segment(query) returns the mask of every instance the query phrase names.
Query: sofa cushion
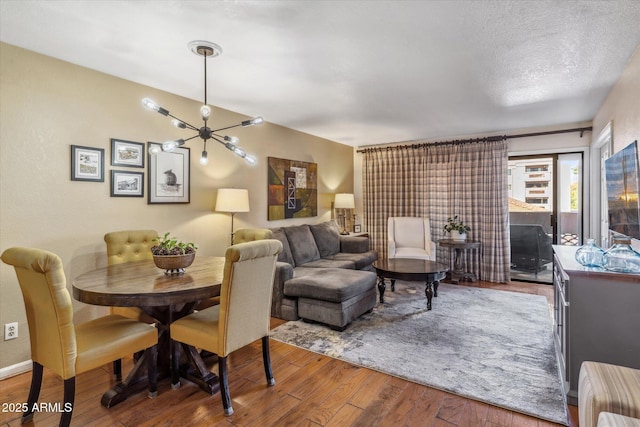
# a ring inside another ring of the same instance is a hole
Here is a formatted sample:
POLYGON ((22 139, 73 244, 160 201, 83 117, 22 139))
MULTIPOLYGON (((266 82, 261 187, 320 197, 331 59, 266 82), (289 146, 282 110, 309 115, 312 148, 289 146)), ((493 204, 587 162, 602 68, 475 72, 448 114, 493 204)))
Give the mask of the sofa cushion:
POLYGON ((349 261, 355 263, 355 269, 359 270, 364 269, 368 266, 370 266, 373 262, 377 260, 377 251, 368 251, 363 253, 350 253, 340 252, 328 257, 327 260, 338 261, 349 261))
POLYGON ((333 268, 352 269, 356 269, 356 265, 353 260, 345 259, 332 259, 323 258, 316 260, 303 264, 303 267, 320 268, 333 268))
POLYGON ((271 229, 272 233, 271 238, 279 240, 282 244, 283 248, 282 252, 278 256, 277 261, 286 263, 290 264, 295 268, 295 264, 287 237, 283 229, 281 228, 271 229))
POLYGON ((308 226, 313 234, 321 259, 337 253, 340 251, 340 239, 339 228, 335 221, 327 221, 322 223, 308 226))
POLYGON ((284 294, 290 297, 302 297, 334 302, 341 302, 353 297, 364 293, 375 287, 376 279, 375 273, 367 271, 327 268, 322 268, 311 272, 305 271, 306 275, 299 277, 295 277, 287 281, 284 286, 284 294))
POLYGON ((340 252, 356 253, 360 253, 369 251, 369 237, 364 237, 348 236, 340 235, 340 252))
POLYGON ((320 254, 312 233, 308 225, 301 225, 299 226, 291 226, 282 228, 284 231, 288 240, 292 255, 296 265, 301 265, 314 260, 320 259, 320 254))

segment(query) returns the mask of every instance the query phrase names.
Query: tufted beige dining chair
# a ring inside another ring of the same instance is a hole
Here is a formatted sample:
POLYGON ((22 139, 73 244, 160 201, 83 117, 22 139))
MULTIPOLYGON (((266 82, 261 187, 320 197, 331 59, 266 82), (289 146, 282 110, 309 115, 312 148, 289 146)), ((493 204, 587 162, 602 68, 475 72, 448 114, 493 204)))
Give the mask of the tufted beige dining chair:
MULTIPOLYGON (((158 238, 158 232, 154 230, 127 230, 105 233, 104 238, 107 248, 107 261, 109 265, 119 264, 137 261, 153 259, 151 251, 151 247, 155 244, 154 239, 158 238)), ((155 323, 155 319, 144 313, 140 308, 134 307, 111 307, 111 314, 118 314, 125 317, 150 323, 155 323)), ((121 370, 121 359, 113 361, 114 376, 118 381, 122 379, 121 370)))
MULTIPOLYGON (((246 228, 240 228, 234 234, 234 242, 235 244, 248 242, 258 240, 269 239, 272 235, 272 231, 268 229, 246 228)), ((219 304, 220 300, 220 297, 214 297, 202 301, 197 304, 195 308, 197 310, 202 310, 219 304)))
POLYGON ((148 370, 150 397, 157 394, 157 370, 155 362, 157 358, 157 330, 151 325, 118 315, 112 314, 74 326, 72 302, 68 290, 62 262, 58 256, 50 252, 38 249, 13 247, 4 251, 1 256, 2 261, 14 267, 23 296, 28 323, 33 364, 32 379, 27 404, 27 410, 23 413, 22 422, 26 422, 33 418, 33 409, 39 397, 44 366, 64 379, 63 411, 60 420, 60 426, 68 426, 71 421, 74 405, 76 375, 99 367, 107 363, 138 351, 146 350, 150 351, 148 370))
POLYGON ((225 415, 233 415, 233 410, 228 385, 227 358, 230 353, 261 338, 264 367, 268 386, 275 385, 271 365, 269 351, 269 340, 271 301, 277 255, 282 251, 282 244, 276 239, 267 239, 233 245, 226 249, 224 273, 221 287, 220 304, 186 316, 172 323, 170 329, 172 339, 217 354, 221 394, 225 415))

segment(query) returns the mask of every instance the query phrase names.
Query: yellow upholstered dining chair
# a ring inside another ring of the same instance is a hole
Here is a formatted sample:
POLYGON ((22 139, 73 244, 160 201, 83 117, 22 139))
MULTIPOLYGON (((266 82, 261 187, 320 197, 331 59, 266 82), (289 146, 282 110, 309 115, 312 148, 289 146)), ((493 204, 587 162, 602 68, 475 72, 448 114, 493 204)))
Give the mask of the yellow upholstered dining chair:
POLYGON ((257 240, 270 239, 272 235, 272 231, 268 229, 250 228, 242 228, 236 230, 234 234, 234 242, 235 244, 248 242, 257 240))
POLYGON ((271 301, 276 259, 282 248, 282 244, 276 239, 268 239, 232 245, 226 251, 226 258, 219 305, 188 315, 172 323, 170 329, 172 339, 217 354, 222 402, 225 414, 229 415, 233 414, 228 385, 227 356, 232 352, 253 342, 258 339, 262 339, 262 352, 267 383, 270 387, 275 384, 271 367, 269 352, 269 338, 271 301))
POLYGON ((96 368, 132 353, 145 349, 150 351, 148 370, 150 396, 157 394, 157 368, 154 362, 157 358, 157 330, 151 325, 118 315, 109 315, 74 326, 72 302, 68 291, 62 262, 57 255, 44 250, 28 248, 9 248, 1 254, 2 261, 14 267, 23 296, 29 329, 33 368, 31 386, 27 403, 27 409, 23 414, 22 423, 33 418, 33 409, 39 397, 44 366, 64 379, 64 404, 59 426, 69 426, 74 404, 76 375, 96 368))
MULTIPOLYGON (((155 244, 154 240, 159 236, 157 230, 124 230, 104 234, 104 238, 107 248, 107 261, 109 265, 119 264, 143 260, 149 260, 153 259, 151 251, 151 247, 155 244)), ((154 323, 155 319, 143 312, 140 308, 134 307, 111 307, 111 314, 118 314, 125 317, 150 323, 154 323)), ((113 369, 116 380, 121 380, 121 360, 119 359, 113 362, 113 369)))

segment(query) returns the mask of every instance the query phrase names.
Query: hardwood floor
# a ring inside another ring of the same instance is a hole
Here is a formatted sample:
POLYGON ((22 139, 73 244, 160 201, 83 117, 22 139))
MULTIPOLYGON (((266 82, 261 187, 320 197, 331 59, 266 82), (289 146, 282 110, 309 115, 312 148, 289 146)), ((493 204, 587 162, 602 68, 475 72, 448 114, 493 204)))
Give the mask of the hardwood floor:
MULTIPOLYGON (((275 387, 266 387, 259 341, 232 354, 229 359, 230 389, 235 415, 224 417, 219 395, 209 396, 193 384, 183 380, 181 389, 171 390, 168 380, 159 382, 159 396, 151 400, 143 393, 136 394, 111 409, 100 406, 100 395, 114 384, 110 364, 77 377, 75 405, 72 426, 171 426, 178 425, 201 426, 391 426, 432 426, 436 427, 473 426, 551 427, 555 424, 423 386, 313 353, 272 340, 270 349, 274 374, 277 382, 275 387)), ((0 414, 0 426, 19 426, 21 413, 5 411, 13 404, 25 403, 31 378, 30 372, 0 381, 0 396, 3 410, 0 414)), ((544 295, 552 305, 552 286, 513 282, 507 285, 478 282, 474 286, 544 295)), ((62 402, 63 381, 46 369, 39 402, 48 403, 62 402)), ((60 413, 46 412, 37 413, 30 426, 52 426, 58 423, 60 413)), ((578 427, 577 408, 570 405, 570 427, 578 427)), ((122 361, 125 374, 132 368, 131 359, 122 361)), ((284 322, 278 319, 272 319, 272 328, 284 322)))

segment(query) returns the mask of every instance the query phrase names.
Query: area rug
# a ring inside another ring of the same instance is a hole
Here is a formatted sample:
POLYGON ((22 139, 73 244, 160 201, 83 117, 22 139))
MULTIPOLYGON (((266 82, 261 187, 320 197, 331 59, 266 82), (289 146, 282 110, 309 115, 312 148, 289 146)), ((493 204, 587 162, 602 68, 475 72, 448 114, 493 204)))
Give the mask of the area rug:
POLYGON ((293 320, 274 329, 271 338, 276 340, 421 384, 560 424, 568 425, 567 409, 560 378, 549 308, 546 298, 542 296, 445 284, 440 284, 438 295, 433 301, 433 310, 427 311, 423 283, 397 281, 395 293, 387 286, 384 304, 378 304, 372 313, 363 315, 340 333, 322 325, 293 320))

